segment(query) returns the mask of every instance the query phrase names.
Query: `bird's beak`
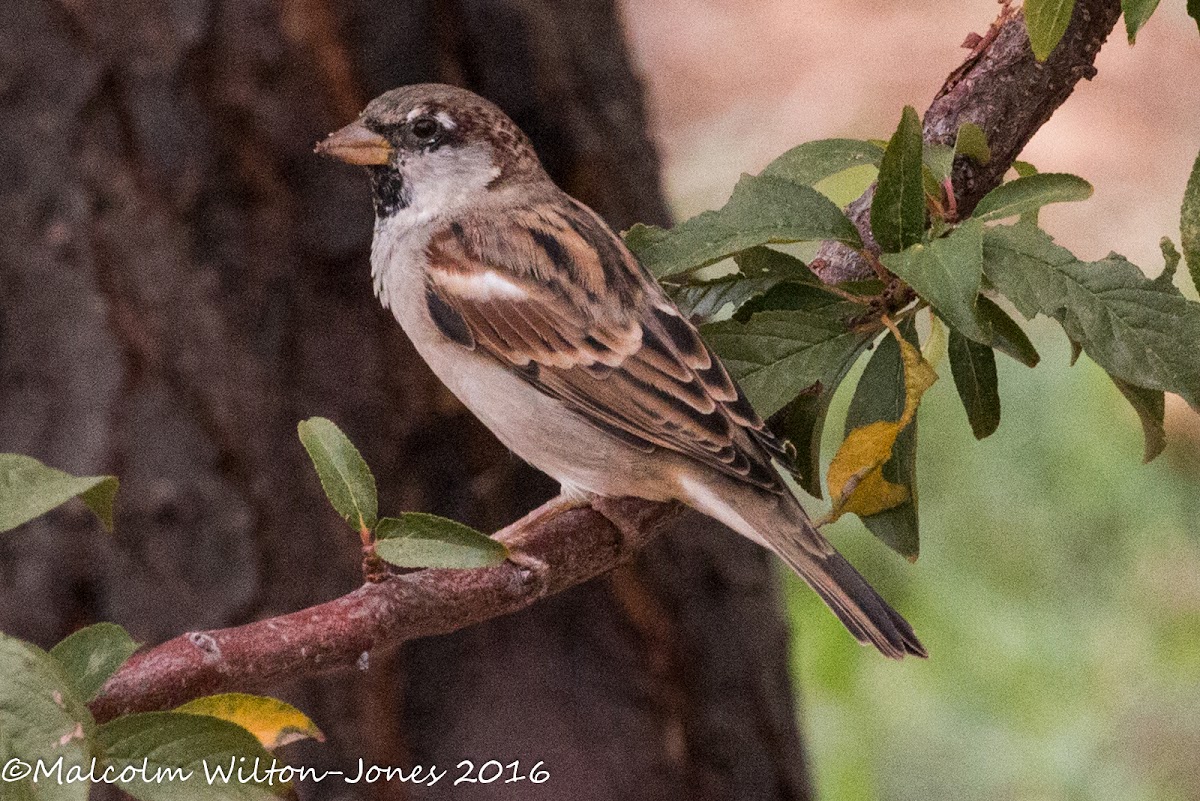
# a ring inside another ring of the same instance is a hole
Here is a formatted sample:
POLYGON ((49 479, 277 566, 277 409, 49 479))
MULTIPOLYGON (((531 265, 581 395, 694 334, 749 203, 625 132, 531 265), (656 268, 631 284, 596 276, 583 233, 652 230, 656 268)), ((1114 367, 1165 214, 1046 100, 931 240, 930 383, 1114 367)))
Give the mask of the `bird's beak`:
POLYGON ((315 146, 314 151, 319 154, 327 155, 353 165, 383 165, 388 163, 393 152, 393 147, 385 138, 371 131, 360 122, 356 121, 331 134, 315 146))

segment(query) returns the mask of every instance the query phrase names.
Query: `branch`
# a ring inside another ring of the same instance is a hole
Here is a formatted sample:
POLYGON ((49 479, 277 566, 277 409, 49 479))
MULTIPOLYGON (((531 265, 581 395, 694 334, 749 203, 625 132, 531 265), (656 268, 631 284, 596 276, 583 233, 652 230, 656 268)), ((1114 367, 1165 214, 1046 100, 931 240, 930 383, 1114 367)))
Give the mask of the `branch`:
MULTIPOLYGON (((952 176, 959 218, 968 216, 982 197, 996 187, 1030 139, 1068 98, 1081 78, 1091 79, 1096 73, 1094 59, 1121 15, 1120 0, 1077 0, 1068 29, 1048 60, 1039 63, 1033 57, 1022 12, 1004 3, 1001 13, 983 37, 972 35, 967 41, 974 47, 966 61, 949 76, 924 116, 924 137, 927 142, 953 145, 960 125, 971 121, 984 131, 992 156, 985 166, 963 157, 956 158, 952 176)), ((869 264, 854 250, 839 243, 826 243, 819 251, 813 266, 824 281, 831 284, 875 276, 869 264)), ((859 229, 868 248, 879 253, 869 227, 869 211, 874 185, 847 207, 847 213, 859 229)))
MULTIPOLYGON (((473 571, 427 570, 391 577, 380 583, 366 585, 341 598, 297 612, 233 628, 189 633, 135 655, 112 677, 90 707, 100 722, 130 712, 171 708, 193 698, 214 692, 260 689, 281 680, 350 665, 366 666, 365 655, 382 646, 449 632, 519 610, 616 567, 645 545, 678 507, 633 499, 595 500, 591 507, 569 509, 554 500, 496 535, 512 549, 516 559, 497 567, 473 571)), ((953 179, 958 210, 965 216, 996 185, 1031 137, 1071 93, 1079 79, 1095 76, 1094 57, 1120 17, 1120 0, 1077 0, 1072 21, 1059 46, 1044 64, 1034 61, 1021 15, 1006 5, 986 36, 977 38, 968 60, 949 77, 924 117, 925 140, 951 144, 961 123, 971 121, 984 130, 993 156, 986 166, 961 158, 955 161, 953 179)), ((831 283, 874 275, 869 265, 847 247, 828 244, 821 249, 821 277, 831 283)), ((872 189, 847 209, 872 248, 867 215, 872 189)))
POLYGON ((632 499, 594 499, 590 507, 569 508, 556 498, 495 535, 513 552, 513 559, 493 568, 470 570, 425 570, 393 576, 379 583, 367 584, 338 599, 292 613, 232 628, 187 633, 135 655, 110 679, 89 708, 100 722, 128 713, 172 708, 196 697, 219 692, 259 690, 279 681, 354 664, 366 670, 370 652, 379 647, 450 632, 518 610, 615 568, 651 540, 679 506, 632 499))

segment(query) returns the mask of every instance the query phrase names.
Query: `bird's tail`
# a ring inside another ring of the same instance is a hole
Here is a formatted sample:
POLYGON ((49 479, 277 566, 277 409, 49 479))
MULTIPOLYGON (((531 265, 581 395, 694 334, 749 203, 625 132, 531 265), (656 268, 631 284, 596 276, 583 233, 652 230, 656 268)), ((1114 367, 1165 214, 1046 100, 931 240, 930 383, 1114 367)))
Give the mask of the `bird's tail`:
POLYGON ((927 653, 908 622, 885 601, 844 557, 819 533, 794 497, 773 495, 769 499, 748 487, 730 487, 728 492, 694 494, 688 502, 699 510, 721 521, 740 533, 766 546, 783 559, 822 599, 847 628, 860 642, 873 645, 888 658, 901 659, 907 655, 926 657, 927 653))
POLYGON ((901 659, 907 655, 926 657, 927 653, 908 622, 886 602, 842 555, 831 548, 829 554, 817 555, 790 540, 768 542, 769 546, 815 591, 845 626, 860 642, 873 644, 886 657, 901 659))

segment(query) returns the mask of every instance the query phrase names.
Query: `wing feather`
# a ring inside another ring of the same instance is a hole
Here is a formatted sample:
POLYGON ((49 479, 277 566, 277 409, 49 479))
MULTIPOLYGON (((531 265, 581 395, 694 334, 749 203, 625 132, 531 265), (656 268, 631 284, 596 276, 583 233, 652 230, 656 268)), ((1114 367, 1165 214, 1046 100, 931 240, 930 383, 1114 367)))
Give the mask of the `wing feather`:
POLYGON ((563 197, 512 213, 501 232, 467 218, 456 220, 434 236, 428 247, 428 300, 432 319, 453 341, 489 354, 541 391, 556 398, 600 429, 648 453, 658 447, 682 453, 730 476, 778 494, 787 491, 772 466, 772 459, 787 460, 784 447, 769 431, 699 335, 625 247, 588 208, 563 197))

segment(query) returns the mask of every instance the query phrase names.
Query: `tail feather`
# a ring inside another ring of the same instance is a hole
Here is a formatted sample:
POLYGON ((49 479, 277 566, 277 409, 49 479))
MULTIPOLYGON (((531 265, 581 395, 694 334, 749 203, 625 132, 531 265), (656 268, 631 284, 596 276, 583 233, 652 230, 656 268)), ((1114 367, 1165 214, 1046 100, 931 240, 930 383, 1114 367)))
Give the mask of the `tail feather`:
POLYGON ((916 636, 910 624, 884 600, 843 556, 835 551, 825 556, 815 556, 808 550, 795 551, 784 547, 775 550, 823 600, 846 627, 860 642, 873 644, 884 655, 894 659, 901 659, 907 655, 927 657, 927 652, 916 636))
POLYGON ((710 477, 703 481, 686 476, 682 478, 683 500, 742 534, 774 551, 815 591, 859 642, 872 644, 887 657, 900 659, 907 655, 926 657, 927 653, 906 620, 889 606, 845 558, 841 556, 813 525, 798 501, 789 494, 767 494, 758 489, 728 481, 720 485, 710 477))

